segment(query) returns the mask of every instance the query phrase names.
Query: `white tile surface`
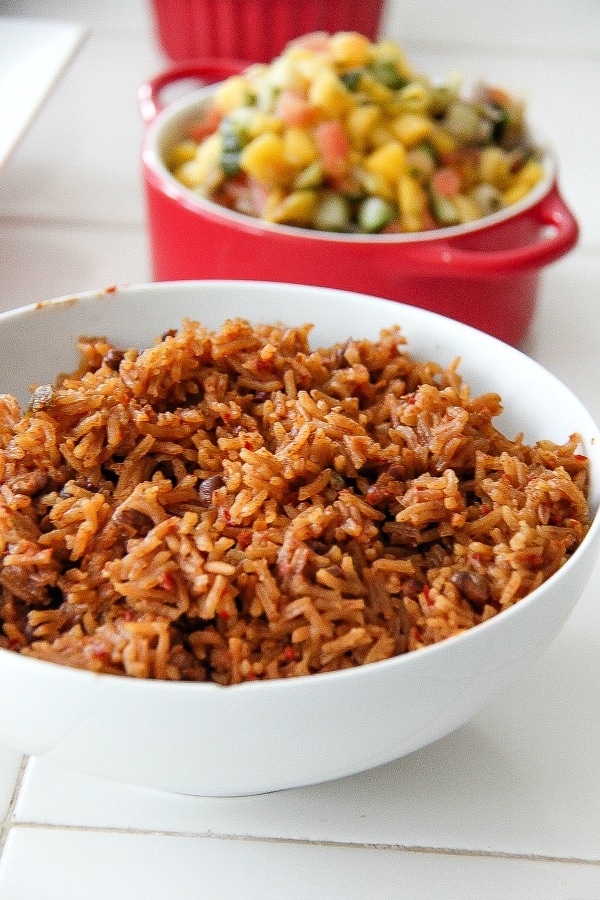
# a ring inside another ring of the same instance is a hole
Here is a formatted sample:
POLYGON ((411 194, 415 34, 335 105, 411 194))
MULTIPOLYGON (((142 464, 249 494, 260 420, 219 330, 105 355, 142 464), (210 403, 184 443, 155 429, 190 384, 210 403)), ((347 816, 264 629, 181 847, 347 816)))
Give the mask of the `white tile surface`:
POLYGON ((530 355, 560 378, 584 403, 598 422, 600 422, 600 317, 599 296, 600 274, 600 254, 577 250, 544 271, 537 311, 525 349, 530 355))
POLYGON ((148 280, 150 276, 146 235, 143 229, 126 226, 109 228, 103 224, 92 224, 79 230, 69 225, 54 224, 43 227, 38 224, 23 224, 18 227, 8 225, 0 217, 0 245, 2 249, 2 276, 0 280, 0 311, 55 297, 116 284, 135 283, 148 280))
POLYGON ((565 52, 578 54, 586 51, 597 54, 600 29, 600 7, 596 0, 571 0, 567 3, 559 0, 531 0, 526 4, 516 0, 507 0, 490 8, 478 0, 463 0, 459 3, 400 3, 388 1, 384 23, 385 29, 403 41, 409 40, 435 44, 451 43, 462 46, 480 46, 494 50, 499 47, 509 50, 520 47, 533 55, 553 50, 559 55, 565 52))
POLYGON ((406 852, 381 848, 365 848, 169 836, 82 832, 41 829, 15 829, 8 838, 7 853, 0 865, 0 894, 4 900, 102 900, 108 897, 162 900, 166 897, 223 898, 230 900, 322 900, 388 900, 406 897, 415 900, 462 900, 485 897, 489 900, 543 900, 563 898, 594 900, 600 895, 600 868, 584 864, 491 858, 421 852, 406 852))
POLYGON ((16 146, 78 46, 83 36, 83 30, 78 26, 66 23, 0 18, 0 119, 3 125, 0 135, 0 167, 5 162, 16 146))
POLYGON ((600 562, 593 580, 567 626, 540 661, 522 679, 461 730, 434 745, 377 770, 324 785, 248 798, 223 799, 183 797, 110 784, 71 772, 42 759, 30 760, 14 816, 15 822, 208 834, 311 840, 402 847, 419 847, 584 859, 600 863, 600 663, 600 616, 597 606, 600 578, 600 562))
MULTIPOLYGON (((534 666, 466 726, 436 744, 378 770, 322 786, 250 798, 220 800, 174 796, 97 781, 37 758, 29 761, 20 784, 21 754, 0 746, 0 898, 8 900, 103 900, 107 897, 310 898, 445 898, 599 900, 600 884, 600 561, 585 593, 562 633, 534 666)), ((168 64, 155 38, 149 0, 112 0, 91 4, 81 0, 3 0, 0 17, 45 17, 91 28, 89 36, 0 175, 0 309, 112 284, 147 280, 150 273, 139 165, 142 128, 135 100, 139 83, 168 64)), ((513 88, 526 96, 532 118, 557 147, 562 193, 582 224, 580 248, 544 272, 537 315, 525 350, 558 375, 600 420, 600 241, 597 86, 600 81, 600 5, 597 0, 532 0, 527 4, 509 0, 490 11, 477 0, 424 4, 411 0, 388 0, 385 31, 404 44, 414 64, 430 74, 457 70, 513 88)))
POLYGON ((0 216, 13 217, 18 221, 36 220, 53 223, 60 219, 85 225, 93 222, 142 225, 144 216, 141 193, 140 156, 142 125, 137 107, 136 94, 139 85, 149 76, 161 69, 163 64, 147 45, 124 33, 103 37, 91 33, 69 70, 36 119, 28 136, 0 174, 0 216))
POLYGON ((22 754, 14 750, 3 745, 0 745, 0 824, 4 820, 9 810, 13 797, 19 776, 22 762, 22 754))

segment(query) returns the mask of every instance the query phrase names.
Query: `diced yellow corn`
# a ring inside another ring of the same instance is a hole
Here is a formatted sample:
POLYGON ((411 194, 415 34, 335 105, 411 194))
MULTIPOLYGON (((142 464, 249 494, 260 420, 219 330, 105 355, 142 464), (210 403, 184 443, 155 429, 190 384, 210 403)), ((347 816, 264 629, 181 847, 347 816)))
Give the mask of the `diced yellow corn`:
POLYGON ((302 89, 307 86, 307 77, 301 70, 301 66, 298 61, 309 59, 310 60, 314 59, 314 56, 304 49, 298 48, 294 48, 293 52, 277 58, 269 65, 269 70, 268 85, 280 88, 287 88, 302 89), (299 56, 296 55, 296 51, 300 51, 299 56))
POLYGON ((311 51, 306 51, 295 60, 293 68, 294 76, 299 82, 295 85, 291 79, 285 86, 287 87, 300 86, 300 80, 307 88, 322 70, 327 70, 327 62, 324 57, 311 51))
POLYGON ((233 76, 222 82, 215 90, 214 97, 214 102, 218 109, 224 113, 228 113, 237 107, 244 104, 249 93, 254 92, 251 84, 242 76, 233 76))
POLYGON ((544 177, 544 169, 541 163, 535 160, 529 160, 523 167, 518 174, 518 179, 522 181, 532 188, 544 177))
POLYGON ((517 181, 510 188, 503 192, 502 199, 503 206, 509 206, 520 201, 522 199, 529 193, 530 187, 523 182, 517 181))
POLYGON ((534 186, 540 181, 544 174, 544 169, 538 161, 531 160, 525 164, 516 177, 512 185, 502 195, 503 204, 507 206, 519 201, 525 197, 534 186))
POLYGON ((315 142, 310 132, 305 129, 298 126, 291 126, 285 130, 283 135, 285 159, 292 165, 299 168, 305 168, 318 158, 318 150, 315 142))
POLYGON ((404 173, 406 168, 406 148, 398 141, 390 141, 371 153, 364 161, 364 167, 369 172, 379 174, 392 184, 397 183, 400 175, 404 173))
POLYGON ((298 174, 292 183, 292 188, 296 190, 311 188, 315 188, 321 186, 324 180, 325 175, 322 163, 319 160, 312 163, 300 172, 298 174))
POLYGON ((412 232, 421 230, 424 224, 427 201, 425 193, 417 179, 407 173, 398 180, 398 202, 401 226, 405 231, 412 232))
POLYGON ((359 68, 367 65, 370 61, 373 54, 371 42, 365 36, 355 32, 338 32, 330 37, 328 44, 329 51, 334 61, 344 67, 351 68, 359 68))
POLYGON ((328 69, 324 69, 317 73, 309 88, 308 97, 310 103, 324 112, 327 116, 334 117, 344 115, 354 105, 352 96, 343 83, 334 72, 328 69))
POLYGON ((433 125, 429 137, 429 139, 435 150, 440 154, 454 153, 458 147, 457 141, 452 134, 440 126, 433 125))
POLYGON ((393 204, 397 203, 397 192, 396 187, 380 174, 358 169, 357 173, 360 183, 367 194, 379 197, 393 204))
POLYGON ((383 39, 373 44, 373 57, 376 59, 386 59, 394 62, 399 72, 404 78, 409 79, 412 77, 413 73, 407 61, 403 50, 393 41, 383 39))
POLYGON ((424 115, 413 113, 405 113, 396 118, 393 123, 393 131, 397 138, 407 147, 412 147, 426 140, 431 136, 432 128, 432 121, 424 115))
POLYGON ((360 82, 360 91, 368 96, 376 104, 386 107, 394 100, 394 92, 389 88, 377 81, 374 77, 367 73, 363 73, 360 82))
POLYGON ((241 153, 240 162, 241 169, 261 183, 267 186, 278 186, 287 183, 293 175, 293 168, 285 158, 284 151, 285 147, 283 137, 272 132, 264 132, 255 138, 246 145, 241 153))
POLYGON ((478 207, 473 201, 472 199, 462 194, 456 194, 452 199, 461 223, 472 221, 480 217, 481 213, 478 207))
MULTIPOLYGON (((220 133, 215 133, 198 146, 195 157, 185 162, 174 171, 175 177, 183 183, 186 187, 195 188, 202 185, 207 181, 209 172, 212 174, 214 169, 218 167, 218 162, 222 147, 222 139, 220 133)), ((215 180, 213 175, 211 181, 215 180)))
POLYGON ((392 110, 397 110, 398 114, 411 112, 425 115, 428 111, 431 95, 431 91, 424 83, 417 81, 412 81, 398 92, 398 95, 393 104, 392 110))
POLYGON ((480 180, 491 184, 499 190, 503 191, 507 188, 510 182, 511 172, 510 174, 511 161, 510 156, 499 147, 494 146, 490 146, 482 149, 479 157, 478 176, 480 180))
POLYGON ((368 136, 368 145, 372 148, 376 148, 384 146, 392 141, 396 140, 395 136, 387 125, 382 122, 373 129, 368 136))
POLYGON ((279 133, 283 130, 283 124, 281 120, 275 116, 257 111, 253 111, 252 115, 248 117, 245 129, 249 139, 256 137, 260 134, 269 131, 279 133))
POLYGON ((189 140, 185 140, 175 145, 165 157, 165 163, 171 171, 186 162, 195 158, 197 150, 197 145, 195 141, 189 140))
POLYGON ((354 106, 348 114, 346 121, 346 128, 350 142, 356 149, 363 150, 368 140, 369 136, 380 121, 381 117, 381 111, 374 105, 369 104, 361 106, 354 106))
POLYGON ((310 190, 297 190, 282 198, 271 206, 271 197, 268 197, 266 219, 275 222, 308 226, 312 219, 317 203, 317 192, 310 190))

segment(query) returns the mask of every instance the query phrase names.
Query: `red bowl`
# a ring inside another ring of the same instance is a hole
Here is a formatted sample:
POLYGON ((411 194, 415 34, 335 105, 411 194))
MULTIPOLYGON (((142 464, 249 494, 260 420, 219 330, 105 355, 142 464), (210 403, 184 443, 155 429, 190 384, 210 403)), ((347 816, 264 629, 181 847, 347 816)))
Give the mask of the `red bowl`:
POLYGON ((313 31, 322 31, 333 33, 340 31, 358 31, 373 40, 377 37, 385 0, 152 0, 156 31, 160 44, 171 60, 176 61, 209 56, 215 58, 238 58, 253 62, 268 62, 278 55, 290 40, 313 31))
POLYGON ((186 126, 196 118, 211 92, 210 85, 246 68, 247 62, 206 60, 171 69, 142 86, 139 93, 140 110, 147 126, 141 155, 154 280, 237 279, 301 283, 363 292, 430 310, 466 323, 516 346, 523 341, 535 312, 541 269, 572 249, 578 238, 578 224, 559 193, 552 153, 545 154, 545 176, 524 200, 497 213, 463 225, 413 234, 378 235, 338 234, 270 223, 237 213, 194 195, 171 175, 162 161, 167 150, 183 136, 186 126), (161 94, 176 83, 191 78, 205 86, 162 108, 161 94))

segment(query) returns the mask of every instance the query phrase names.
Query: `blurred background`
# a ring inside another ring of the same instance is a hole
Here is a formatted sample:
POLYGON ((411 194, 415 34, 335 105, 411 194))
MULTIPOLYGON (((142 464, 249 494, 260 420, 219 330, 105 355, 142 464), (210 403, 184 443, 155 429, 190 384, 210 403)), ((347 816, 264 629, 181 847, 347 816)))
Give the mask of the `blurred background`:
MULTIPOLYGON (((79 24, 86 30, 81 46, 7 164, 0 171, 0 233, 2 245, 2 286, 10 285, 12 297, 3 296, 3 304, 13 305, 110 283, 139 281, 149 277, 139 162, 142 126, 136 103, 136 90, 145 79, 171 65, 159 42, 150 0, 105 0, 100 4, 81 0, 0 0, 0 18, 52 19, 79 24)), ((598 164, 596 87, 600 70, 600 3, 596 0, 530 0, 526 4, 512 0, 491 7, 476 0, 444 0, 437 2, 386 0, 381 33, 401 43, 416 66, 429 74, 457 71, 511 88, 527 100, 531 119, 539 125, 557 149, 563 195, 582 222, 581 250, 600 248, 600 217, 597 212, 598 164)))

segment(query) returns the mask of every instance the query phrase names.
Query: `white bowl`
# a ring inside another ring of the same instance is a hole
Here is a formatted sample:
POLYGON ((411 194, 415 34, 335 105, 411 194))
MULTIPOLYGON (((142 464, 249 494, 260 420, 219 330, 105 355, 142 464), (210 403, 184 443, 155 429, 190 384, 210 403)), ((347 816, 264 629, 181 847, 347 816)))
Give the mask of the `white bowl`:
POLYGON ((564 385, 524 354, 464 325, 426 311, 361 295, 325 289, 251 282, 182 282, 136 286, 64 298, 0 315, 0 389, 27 401, 29 384, 47 382, 76 365, 75 340, 81 335, 104 335, 121 346, 145 347, 158 335, 190 316, 213 328, 240 314, 255 322, 315 323, 312 342, 316 346, 353 336, 375 339, 383 327, 401 323, 411 354, 447 363, 460 355, 462 375, 475 392, 498 391, 506 406, 498 425, 510 438, 522 430, 528 443, 543 437, 563 443, 575 431, 581 433, 592 472, 590 501, 594 520, 583 542, 564 567, 528 597, 488 621, 442 643, 389 660, 339 672, 223 687, 214 684, 149 681, 79 671, 0 650, 0 739, 26 753, 42 755, 83 772, 126 783, 197 795, 242 795, 310 784, 354 773, 396 759, 439 738, 463 724, 537 656, 562 626, 587 582, 600 544, 600 434, 589 414, 564 385))

